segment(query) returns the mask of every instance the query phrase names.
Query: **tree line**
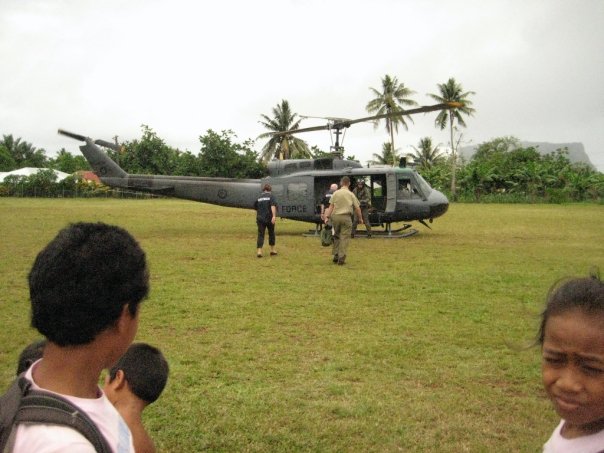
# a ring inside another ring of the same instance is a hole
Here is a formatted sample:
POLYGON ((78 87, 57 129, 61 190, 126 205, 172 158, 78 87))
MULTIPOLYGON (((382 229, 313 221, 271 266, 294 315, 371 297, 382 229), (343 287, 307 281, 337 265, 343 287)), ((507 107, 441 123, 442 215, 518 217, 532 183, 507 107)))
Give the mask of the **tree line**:
MULTIPOLYGON (((200 153, 194 156, 190 151, 181 151, 168 145, 148 125, 142 125, 142 138, 122 143, 119 151, 107 149, 108 155, 120 165, 126 172, 138 174, 166 174, 192 176, 217 176, 239 178, 259 178, 265 175, 266 171, 256 152, 252 149, 254 141, 248 140, 242 143, 236 142, 236 136, 231 130, 218 133, 208 129, 206 135, 200 136, 200 153)), ((0 143, 0 171, 6 172, 25 167, 37 167, 58 170, 69 174, 82 170, 91 170, 90 165, 83 156, 74 156, 62 148, 54 158, 49 158, 44 149, 37 149, 31 144, 11 135, 4 135, 0 143)))
POLYGON ((604 174, 584 163, 570 163, 567 149, 560 149, 553 153, 542 155, 535 147, 521 147, 518 139, 511 137, 500 137, 483 143, 478 146, 475 154, 467 162, 456 157, 457 163, 451 164, 452 156, 438 153, 437 148, 430 148, 430 138, 425 138, 419 143, 429 147, 416 149, 416 156, 419 163, 418 170, 431 185, 459 201, 480 202, 551 202, 590 201, 602 203, 604 199, 604 174), (452 179, 451 168, 457 168, 457 191, 454 196, 449 190, 452 179), (426 155, 431 149, 431 158, 427 160, 426 155))
MULTIPOLYGON (((500 137, 480 145, 475 155, 467 162, 459 158, 456 148, 462 137, 457 126, 466 127, 466 118, 475 114, 471 98, 476 92, 465 90, 453 77, 438 85, 437 93, 427 93, 428 97, 440 103, 459 102, 461 107, 440 110, 433 123, 438 130, 449 129, 450 142, 447 152, 441 149, 441 145, 433 146, 431 137, 422 138, 411 154, 420 172, 429 183, 454 199, 469 201, 568 201, 603 200, 603 174, 583 165, 571 164, 563 150, 545 157, 533 148, 521 148, 517 139, 510 137, 500 137)), ((259 123, 268 131, 259 135, 256 140, 266 140, 259 153, 254 150, 257 141, 250 139, 240 142, 232 130, 217 132, 208 129, 205 135, 199 136, 200 149, 198 154, 169 147, 148 125, 142 125, 142 138, 120 143, 119 151, 107 149, 108 154, 128 173, 141 174, 164 174, 190 176, 214 176, 238 178, 260 178, 267 175, 266 163, 272 158, 282 159, 323 157, 329 153, 307 143, 295 135, 302 118, 295 114, 287 100, 283 100, 272 109, 271 115, 262 114, 259 123)), ((367 113, 386 116, 382 119, 390 139, 383 147, 381 153, 374 153, 370 164, 398 165, 402 155, 395 147, 394 137, 400 126, 407 130, 413 117, 404 114, 405 110, 419 104, 411 97, 416 93, 395 77, 386 74, 381 80, 381 88, 369 88, 373 96, 366 105, 367 113)), ((8 171, 24 167, 39 167, 55 169, 71 174, 79 170, 90 170, 89 164, 83 156, 74 156, 62 148, 54 158, 47 157, 45 150, 36 148, 31 144, 11 135, 3 135, 0 145, 0 171, 8 171)), ((53 182, 54 172, 44 172, 30 177, 9 178, 0 187, 0 194, 10 194, 19 182, 24 187, 26 182, 35 189, 48 190, 53 182)), ((83 190, 90 187, 75 176, 61 184, 83 190)), ((378 127, 381 121, 375 120, 374 127, 378 127)))

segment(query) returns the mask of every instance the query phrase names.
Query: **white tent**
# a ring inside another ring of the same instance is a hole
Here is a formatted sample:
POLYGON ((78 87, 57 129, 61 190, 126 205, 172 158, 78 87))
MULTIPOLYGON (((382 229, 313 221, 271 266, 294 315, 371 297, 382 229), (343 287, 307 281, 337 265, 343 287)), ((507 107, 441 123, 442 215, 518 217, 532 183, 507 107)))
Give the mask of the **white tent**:
MULTIPOLYGON (((9 172, 0 172, 0 182, 4 181, 5 177, 13 175, 28 176, 35 174, 43 170, 48 170, 44 168, 25 167, 20 169, 9 172)), ((70 174, 56 170, 53 170, 57 177, 57 182, 61 181, 70 175, 70 174)))

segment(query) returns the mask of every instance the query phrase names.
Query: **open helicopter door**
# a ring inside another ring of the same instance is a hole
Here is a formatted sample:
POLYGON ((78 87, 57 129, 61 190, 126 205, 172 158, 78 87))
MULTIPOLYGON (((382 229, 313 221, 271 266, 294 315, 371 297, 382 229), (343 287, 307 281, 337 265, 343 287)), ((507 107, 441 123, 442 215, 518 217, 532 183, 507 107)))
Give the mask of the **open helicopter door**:
POLYGON ((372 205, 375 210, 382 212, 385 210, 386 202, 386 180, 385 175, 372 175, 370 179, 369 185, 371 192, 372 205))
POLYGON ((396 174, 393 172, 388 172, 386 175, 386 196, 385 211, 386 213, 390 212, 391 213, 395 212, 396 208, 396 188, 398 183, 396 174))

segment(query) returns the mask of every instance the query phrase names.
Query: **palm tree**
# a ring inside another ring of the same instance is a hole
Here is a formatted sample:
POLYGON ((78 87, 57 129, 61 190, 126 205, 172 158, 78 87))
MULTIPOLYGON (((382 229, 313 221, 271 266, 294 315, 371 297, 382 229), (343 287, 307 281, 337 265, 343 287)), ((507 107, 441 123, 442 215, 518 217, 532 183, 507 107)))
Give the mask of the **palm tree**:
POLYGON ((373 155, 373 160, 368 161, 368 164, 373 165, 389 165, 396 166, 400 157, 396 151, 392 153, 392 144, 387 142, 382 145, 382 155, 375 153, 373 155))
POLYGON ((427 94, 433 99, 440 103, 451 102, 458 102, 463 106, 440 111, 435 120, 435 125, 442 130, 449 124, 450 128, 451 151, 452 169, 451 192, 454 199, 456 188, 456 154, 454 138, 454 123, 456 119, 459 125, 466 127, 462 114, 472 116, 475 110, 472 106, 472 102, 468 98, 476 93, 472 91, 463 92, 461 84, 457 83, 454 78, 450 78, 446 83, 437 85, 439 90, 439 94, 427 94))
POLYGON ((281 159, 298 158, 311 158, 311 153, 308 146, 305 141, 291 135, 274 135, 275 132, 283 132, 298 129, 301 119, 296 119, 297 114, 291 112, 288 101, 282 100, 281 104, 277 104, 272 110, 273 118, 263 114, 260 116, 265 120, 258 122, 271 131, 259 135, 258 139, 270 138, 262 149, 261 154, 262 161, 266 162, 273 157, 281 159))
MULTIPOLYGON (((367 103, 366 109, 368 113, 372 113, 376 115, 395 113, 404 111, 404 106, 414 106, 418 103, 408 97, 416 93, 403 85, 405 83, 399 83, 396 77, 392 77, 386 74, 382 80, 382 90, 380 91, 374 88, 369 88, 376 97, 367 103)), ((393 131, 398 132, 398 127, 401 123, 406 130, 409 130, 405 119, 405 115, 401 115, 386 118, 386 130, 390 135, 390 139, 391 149, 395 149, 394 144, 393 131)), ((374 128, 378 128, 379 122, 374 121, 374 128)), ((412 118, 408 115, 407 117, 413 122, 412 118)))
POLYGON ((12 135, 3 135, 0 145, 11 155, 17 168, 28 167, 45 167, 48 162, 44 149, 37 149, 31 144, 18 138, 14 139, 12 135))
POLYGON ((431 168, 435 164, 436 164, 444 158, 439 148, 439 144, 433 147, 432 143, 432 139, 429 137, 425 137, 420 139, 417 149, 414 145, 411 147, 415 150, 414 157, 419 163, 422 168, 431 168))

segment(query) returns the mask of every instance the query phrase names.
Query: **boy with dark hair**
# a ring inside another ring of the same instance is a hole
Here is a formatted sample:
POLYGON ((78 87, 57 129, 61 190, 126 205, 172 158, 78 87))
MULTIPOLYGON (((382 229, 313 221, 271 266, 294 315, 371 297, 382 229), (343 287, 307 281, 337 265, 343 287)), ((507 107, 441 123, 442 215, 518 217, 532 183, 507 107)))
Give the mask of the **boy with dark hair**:
POLYGON ((144 343, 137 343, 130 346, 128 350, 110 370, 105 382, 104 392, 128 424, 133 436, 135 451, 139 453, 150 453, 155 452, 155 445, 145 429, 142 420, 142 413, 145 407, 157 400, 165 387, 168 378, 169 370, 168 363, 159 349, 144 343))
MULTIPOLYGON (((101 371, 112 366, 125 352, 134 338, 138 326, 139 304, 147 296, 149 289, 149 277, 145 254, 135 239, 123 228, 102 223, 82 223, 72 224, 64 229, 38 254, 29 275, 31 306, 31 324, 49 340, 44 348, 43 357, 28 369, 24 376, 33 383, 31 388, 58 394, 76 406, 92 420, 115 452, 134 452, 132 436, 125 422, 98 386, 101 371)), ((18 424, 13 451, 17 453, 61 451, 95 452, 94 447, 83 435, 69 427, 40 423, 18 424)))

